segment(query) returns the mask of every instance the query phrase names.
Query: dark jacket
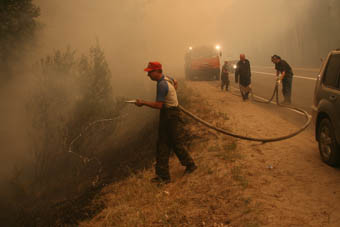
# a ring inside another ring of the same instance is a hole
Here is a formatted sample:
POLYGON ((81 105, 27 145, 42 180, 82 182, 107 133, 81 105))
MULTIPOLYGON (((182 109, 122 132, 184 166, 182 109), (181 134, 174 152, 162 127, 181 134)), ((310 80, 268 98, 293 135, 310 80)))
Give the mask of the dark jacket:
POLYGON ((281 59, 278 63, 275 64, 275 69, 281 73, 285 72, 285 78, 292 78, 293 76, 293 72, 291 67, 290 66, 285 60, 281 59))
POLYGON ((251 74, 250 63, 246 58, 244 61, 240 60, 237 64, 237 67, 235 73, 235 77, 237 81, 238 78, 239 76, 239 81, 240 85, 245 86, 247 86, 251 84, 251 74))

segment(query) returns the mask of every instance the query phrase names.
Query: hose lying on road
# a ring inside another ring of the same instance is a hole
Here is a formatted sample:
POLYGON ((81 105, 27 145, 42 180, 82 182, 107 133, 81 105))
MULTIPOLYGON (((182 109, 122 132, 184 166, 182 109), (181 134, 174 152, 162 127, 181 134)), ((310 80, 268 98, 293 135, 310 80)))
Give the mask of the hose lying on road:
POLYGON ((274 97, 276 96, 276 102, 279 107, 282 107, 290 109, 301 113, 305 116, 306 120, 305 124, 302 127, 295 131, 287 135, 279 137, 269 138, 260 138, 244 136, 230 132, 224 129, 220 128, 219 128, 200 118, 184 108, 185 107, 179 106, 179 107, 181 111, 200 123, 218 132, 222 133, 226 135, 245 140, 254 141, 265 143, 270 142, 275 142, 283 140, 288 139, 295 136, 303 131, 310 125, 311 121, 311 116, 304 110, 299 108, 286 105, 279 104, 278 99, 278 82, 275 87, 274 92, 270 100, 265 101, 257 100, 253 98, 253 100, 257 102, 266 103, 270 104, 274 97))

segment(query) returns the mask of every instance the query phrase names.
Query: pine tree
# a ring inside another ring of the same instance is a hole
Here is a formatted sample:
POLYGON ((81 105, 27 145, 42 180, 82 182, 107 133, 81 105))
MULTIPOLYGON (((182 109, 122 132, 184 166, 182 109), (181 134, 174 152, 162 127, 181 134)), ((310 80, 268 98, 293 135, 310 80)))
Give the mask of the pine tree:
POLYGON ((7 78, 11 75, 11 64, 19 59, 30 45, 35 36, 38 26, 36 19, 40 14, 40 10, 37 6, 33 4, 33 0, 1 0, 0 3, 0 71, 0 79, 7 78))

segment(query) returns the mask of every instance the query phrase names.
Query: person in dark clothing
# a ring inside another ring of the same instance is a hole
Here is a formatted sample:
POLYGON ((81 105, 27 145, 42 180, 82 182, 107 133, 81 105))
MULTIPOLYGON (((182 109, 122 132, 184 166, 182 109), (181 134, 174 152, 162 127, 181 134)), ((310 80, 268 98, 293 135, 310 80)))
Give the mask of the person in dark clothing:
POLYGON ((240 56, 240 60, 237 64, 237 67, 235 73, 235 79, 238 79, 235 81, 239 82, 240 90, 242 97, 244 101, 248 99, 249 94, 251 90, 251 73, 250 64, 249 60, 246 59, 244 54, 241 54, 240 56))
POLYGON ((223 67, 222 65, 221 78, 221 88, 222 92, 224 90, 224 86, 226 87, 226 91, 230 90, 229 89, 229 83, 230 85, 229 76, 229 66, 227 61, 225 61, 223 67))
POLYGON ((293 73, 292 69, 288 63, 279 56, 277 55, 273 55, 271 58, 272 62, 275 64, 275 68, 277 72, 277 75, 279 82, 282 82, 282 91, 284 98, 283 104, 291 104, 291 97, 292 87, 293 73), (281 73, 281 77, 280 75, 281 73))
POLYGON ((177 93, 176 91, 178 82, 173 78, 163 75, 162 70, 162 65, 158 62, 150 62, 144 71, 148 72, 150 79, 157 82, 157 96, 155 102, 151 102, 137 99, 135 104, 140 107, 144 105, 156 109, 160 109, 160 117, 158 135, 156 159, 156 164, 155 168, 157 176, 150 181, 152 182, 161 184, 170 182, 169 163, 169 159, 172 149, 180 161, 183 166, 187 166, 184 173, 187 174, 191 173, 198 168, 197 167, 184 145, 183 134, 183 127, 181 127, 181 122, 180 111, 178 107, 177 93))

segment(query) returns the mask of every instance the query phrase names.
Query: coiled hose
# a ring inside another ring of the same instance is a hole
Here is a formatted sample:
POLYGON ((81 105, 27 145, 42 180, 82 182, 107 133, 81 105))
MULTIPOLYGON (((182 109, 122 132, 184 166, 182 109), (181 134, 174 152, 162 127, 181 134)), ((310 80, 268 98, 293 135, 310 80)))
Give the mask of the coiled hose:
POLYGON ((269 100, 265 101, 257 100, 253 98, 254 101, 262 103, 270 104, 276 95, 276 104, 280 107, 286 108, 299 112, 303 114, 306 120, 305 124, 302 127, 295 131, 287 135, 271 138, 263 138, 251 137, 245 136, 230 132, 224 129, 220 128, 219 128, 200 118, 184 108, 185 107, 179 106, 180 110, 184 113, 198 122, 204 125, 209 128, 226 135, 230 136, 244 140, 262 142, 262 143, 275 142, 291 138, 297 135, 303 131, 310 125, 311 121, 311 116, 304 110, 299 108, 286 105, 283 105, 279 103, 278 87, 279 86, 278 81, 275 86, 274 91, 272 96, 269 100))

